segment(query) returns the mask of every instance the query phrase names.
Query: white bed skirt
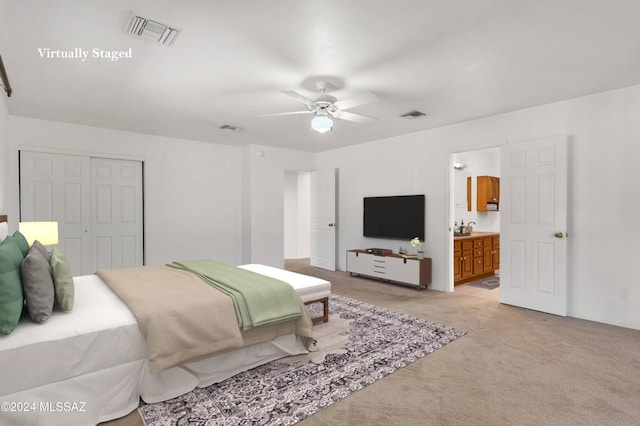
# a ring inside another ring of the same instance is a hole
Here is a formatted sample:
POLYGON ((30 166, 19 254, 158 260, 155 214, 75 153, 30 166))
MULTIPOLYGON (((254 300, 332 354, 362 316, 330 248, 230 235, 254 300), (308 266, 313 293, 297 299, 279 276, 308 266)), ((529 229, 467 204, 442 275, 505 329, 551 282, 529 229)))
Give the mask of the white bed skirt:
POLYGON ((53 425, 86 426, 118 418, 126 415, 138 407, 140 398, 149 403, 164 401, 186 393, 198 387, 205 387, 224 380, 236 374, 285 356, 307 353, 303 343, 294 335, 280 337, 272 341, 258 344, 179 367, 172 368, 155 375, 150 375, 147 360, 140 360, 29 389, 0 397, 1 403, 8 404, 9 410, 0 410, 0 424, 22 425, 26 426, 41 425, 53 425))
POLYGON ((136 409, 139 403, 139 383, 144 367, 144 360, 130 363, 90 373, 0 397, 4 405, 0 417, 2 424, 21 425, 71 425, 86 426, 121 417, 136 409))

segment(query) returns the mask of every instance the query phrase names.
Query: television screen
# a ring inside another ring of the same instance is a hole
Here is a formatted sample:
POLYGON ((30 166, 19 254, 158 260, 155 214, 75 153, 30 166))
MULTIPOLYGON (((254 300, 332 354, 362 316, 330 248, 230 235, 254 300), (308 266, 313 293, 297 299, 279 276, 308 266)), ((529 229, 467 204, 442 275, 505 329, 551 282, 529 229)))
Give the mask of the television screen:
POLYGON ((415 237, 419 237, 421 241, 425 240, 425 195, 408 195, 404 196, 364 197, 363 230, 364 237, 371 237, 409 240, 415 237))

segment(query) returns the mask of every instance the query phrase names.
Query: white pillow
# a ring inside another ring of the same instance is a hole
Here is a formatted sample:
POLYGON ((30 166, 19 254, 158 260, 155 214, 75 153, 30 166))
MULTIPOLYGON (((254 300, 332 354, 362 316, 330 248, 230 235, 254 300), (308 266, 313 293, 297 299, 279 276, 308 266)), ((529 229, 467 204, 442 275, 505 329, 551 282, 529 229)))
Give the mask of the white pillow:
POLYGON ((6 222, 0 222, 0 242, 4 241, 8 234, 8 223, 6 222))

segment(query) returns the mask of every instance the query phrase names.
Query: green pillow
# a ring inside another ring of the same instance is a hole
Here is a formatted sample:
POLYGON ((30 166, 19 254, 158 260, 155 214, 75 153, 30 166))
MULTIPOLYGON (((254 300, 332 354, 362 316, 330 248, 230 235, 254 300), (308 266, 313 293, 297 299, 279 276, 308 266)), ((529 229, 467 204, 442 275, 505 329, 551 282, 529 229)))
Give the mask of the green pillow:
POLYGON ((47 320, 50 316, 52 312, 54 303, 55 293, 52 275, 52 269, 48 259, 44 257, 37 247, 34 243, 22 262, 21 267, 23 291, 27 309, 29 315, 34 322, 41 323, 47 320))
POLYGON ((60 308, 66 312, 73 310, 74 298, 74 284, 72 274, 66 258, 62 252, 55 245, 51 252, 50 262, 52 269, 53 279, 55 290, 55 300, 60 308))
POLYGON ((21 250, 15 242, 8 237, 0 245, 0 333, 7 335, 11 333, 17 325, 21 316, 24 303, 20 269, 23 258, 21 250))
POLYGON ((14 231, 13 235, 7 237, 6 240, 12 241, 20 248, 23 258, 27 253, 29 249, 29 245, 26 239, 23 234, 18 231, 14 231))

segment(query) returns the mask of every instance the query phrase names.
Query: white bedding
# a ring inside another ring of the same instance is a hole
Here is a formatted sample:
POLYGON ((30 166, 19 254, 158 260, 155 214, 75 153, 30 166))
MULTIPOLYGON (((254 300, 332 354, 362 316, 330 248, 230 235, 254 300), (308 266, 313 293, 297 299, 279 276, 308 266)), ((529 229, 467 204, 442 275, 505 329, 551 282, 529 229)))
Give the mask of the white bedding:
POLYGON ((139 383, 146 367, 146 348, 135 318, 128 309, 97 276, 74 277, 76 303, 72 312, 66 313, 57 311, 43 324, 37 324, 24 317, 11 335, 0 338, 0 357, 2 364, 0 371, 0 400, 5 403, 0 416, 1 424, 26 425, 53 424, 88 425, 122 416, 135 409, 139 401, 139 383))
POLYGON ((105 284, 95 276, 74 277, 76 305, 71 313, 55 312, 44 325, 35 323, 24 317, 11 335, 0 338, 0 351, 2 358, 2 369, 0 369, 0 396, 81 375, 106 368, 146 358, 146 348, 135 318, 129 310, 105 284))
POLYGON ((11 335, 0 337, 0 402, 9 404, 13 411, 0 410, 0 424, 25 425, 89 425, 123 416, 137 408, 140 396, 147 402, 162 401, 223 380, 240 372, 285 356, 307 353, 304 342, 293 334, 279 337, 271 341, 227 352, 169 369, 155 375, 149 373, 146 346, 134 316, 97 275, 74 277, 75 289, 75 300, 73 312, 55 312, 44 325, 33 323, 25 317, 11 335))

